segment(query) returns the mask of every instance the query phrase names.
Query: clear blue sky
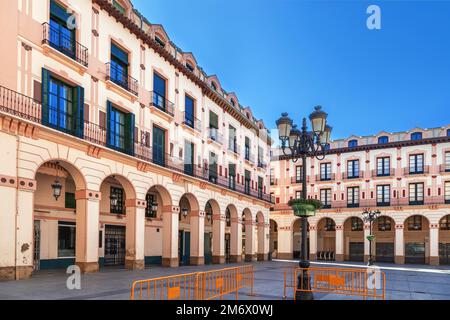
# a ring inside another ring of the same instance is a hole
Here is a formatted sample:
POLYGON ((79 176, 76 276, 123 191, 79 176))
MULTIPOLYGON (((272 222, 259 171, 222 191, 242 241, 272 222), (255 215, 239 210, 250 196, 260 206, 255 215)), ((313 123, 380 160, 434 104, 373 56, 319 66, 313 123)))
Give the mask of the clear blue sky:
POLYGON ((417 126, 427 128, 447 125, 450 121, 450 1, 337 1, 267 0, 133 0, 134 5, 150 22, 163 24, 171 39, 184 51, 192 51, 198 62, 208 74, 217 74, 225 90, 236 92, 241 104, 251 107, 257 118, 262 118, 268 128, 275 128, 275 121, 282 111, 286 111, 300 123, 300 117, 310 114, 314 105, 321 104, 329 114, 329 122, 334 128, 333 139, 344 138, 353 134, 360 135, 375 134, 384 129, 389 132, 407 130, 417 126), (381 30, 368 30, 366 26, 366 9, 372 3, 381 7, 381 30))

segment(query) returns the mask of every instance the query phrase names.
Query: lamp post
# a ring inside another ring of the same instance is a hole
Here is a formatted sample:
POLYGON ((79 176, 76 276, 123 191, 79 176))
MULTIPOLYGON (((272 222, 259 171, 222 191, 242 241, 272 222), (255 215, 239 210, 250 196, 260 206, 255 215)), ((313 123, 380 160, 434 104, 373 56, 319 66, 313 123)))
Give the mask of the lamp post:
MULTIPOLYGON (((325 151, 330 139, 332 128, 326 124, 327 114, 322 110, 321 106, 316 106, 315 111, 311 113, 309 117, 312 126, 312 130, 308 131, 306 118, 303 118, 301 130, 298 130, 292 119, 288 118, 288 113, 282 113, 282 117, 276 122, 279 133, 279 138, 281 141, 281 147, 284 155, 291 158, 294 163, 301 159, 302 163, 302 199, 307 200, 307 182, 306 178, 307 170, 307 164, 306 163, 307 157, 314 157, 322 161, 325 157, 325 151)), ((309 215, 305 212, 301 217, 302 226, 301 255, 299 263, 300 268, 308 269, 310 265, 307 253, 307 219, 309 215)), ((305 270, 302 275, 299 275, 299 287, 302 282, 303 286, 304 291, 298 291, 297 299, 308 300, 313 300, 312 292, 309 292, 310 284, 308 272, 305 270), (304 278, 301 282, 300 276, 304 278)))
POLYGON ((373 211, 369 210, 365 210, 362 214, 364 222, 369 222, 369 228, 370 234, 367 238, 369 241, 369 253, 368 266, 372 266, 373 264, 372 249, 372 242, 374 238, 373 234, 372 233, 372 227, 373 221, 375 221, 379 216, 381 211, 377 210, 373 211))

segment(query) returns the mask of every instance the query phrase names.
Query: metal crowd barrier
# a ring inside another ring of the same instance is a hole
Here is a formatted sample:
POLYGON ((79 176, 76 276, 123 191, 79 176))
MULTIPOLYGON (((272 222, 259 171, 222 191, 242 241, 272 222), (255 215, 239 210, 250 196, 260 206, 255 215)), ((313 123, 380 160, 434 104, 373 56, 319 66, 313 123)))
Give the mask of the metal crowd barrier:
POLYGON ((223 269, 192 273, 182 274, 134 281, 131 288, 130 297, 131 300, 143 299, 150 300, 204 300, 221 299, 227 295, 234 294, 237 301, 239 290, 247 287, 251 289, 249 295, 254 295, 253 291, 254 287, 254 274, 253 265, 246 265, 244 266, 227 268, 223 269))
POLYGON ((352 296, 360 296, 366 298, 380 299, 385 300, 385 296, 386 280, 385 273, 373 268, 362 269, 350 268, 329 268, 312 267, 308 268, 296 268, 293 277, 294 282, 293 286, 294 300, 298 291, 337 294, 352 296), (301 274, 299 286, 298 274, 301 274))

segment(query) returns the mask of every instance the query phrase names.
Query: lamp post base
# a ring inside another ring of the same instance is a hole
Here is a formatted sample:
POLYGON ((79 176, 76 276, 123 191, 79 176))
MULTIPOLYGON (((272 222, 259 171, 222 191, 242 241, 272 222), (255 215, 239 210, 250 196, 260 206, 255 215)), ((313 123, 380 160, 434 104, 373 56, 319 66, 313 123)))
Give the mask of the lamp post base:
MULTIPOLYGON (((300 291, 296 290, 295 295, 295 299, 298 300, 314 300, 314 297, 312 291, 308 291, 312 289, 311 288, 309 272, 307 270, 303 270, 298 276, 298 284, 296 288, 306 290, 304 291, 300 291), (303 286, 303 288, 300 287, 303 286)), ((307 260, 300 260, 299 263, 299 267, 304 269, 308 269, 311 263, 307 260)))

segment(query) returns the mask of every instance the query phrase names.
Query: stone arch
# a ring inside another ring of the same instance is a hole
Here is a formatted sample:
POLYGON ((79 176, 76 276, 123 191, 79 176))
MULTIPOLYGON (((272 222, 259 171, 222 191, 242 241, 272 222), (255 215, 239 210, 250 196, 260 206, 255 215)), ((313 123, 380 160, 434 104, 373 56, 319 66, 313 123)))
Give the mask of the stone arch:
POLYGON ((439 233, 438 237, 439 255, 439 264, 444 265, 450 265, 450 214, 446 214, 448 215, 443 215, 439 221, 439 233))
POLYGON ((269 247, 269 251, 272 255, 273 258, 277 258, 278 246, 278 223, 273 219, 269 219, 269 232, 270 236, 269 247))
POLYGON ((364 234, 364 221, 360 216, 352 215, 347 217, 346 217, 342 224, 343 228, 343 246, 344 260, 349 261, 356 261, 360 262, 364 261, 364 247, 365 243, 364 234))
POLYGON ((405 254, 405 263, 422 264, 429 263, 430 251, 430 243, 429 239, 430 233, 430 221, 425 215, 421 214, 409 214, 405 219, 403 224, 404 226, 404 230, 403 234, 404 238, 405 254))
MULTIPOLYGON (((336 234, 337 226, 336 222, 333 218, 328 216, 324 216, 318 220, 316 227, 317 229, 317 255, 318 259, 332 260, 336 259, 337 244, 336 240, 336 234)), ((341 255, 339 258, 342 259, 341 255)))
POLYGON ((84 175, 80 169, 73 163, 65 159, 53 158, 55 159, 49 159, 42 162, 37 166, 34 172, 34 178, 35 180, 38 173, 38 171, 47 166, 50 170, 54 168, 56 175, 57 170, 65 170, 73 179, 76 186, 77 190, 82 190, 87 189, 87 183, 84 175), (60 167, 61 168, 57 168, 57 166, 60 167))

